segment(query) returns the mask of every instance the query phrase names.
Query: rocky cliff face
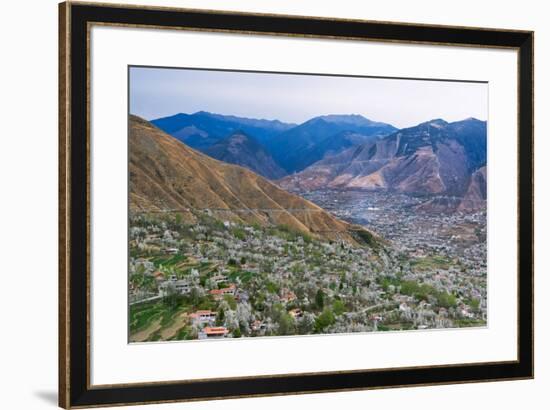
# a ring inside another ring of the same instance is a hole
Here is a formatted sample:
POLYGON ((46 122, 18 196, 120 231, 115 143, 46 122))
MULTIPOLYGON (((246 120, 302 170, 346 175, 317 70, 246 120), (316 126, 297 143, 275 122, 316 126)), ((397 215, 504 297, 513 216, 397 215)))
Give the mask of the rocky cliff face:
MULTIPOLYGON (((327 188, 342 189, 385 190, 413 194, 464 198, 472 203, 477 198, 485 199, 486 183, 483 183, 486 153, 486 123, 475 119, 449 123, 439 119, 427 122, 414 127, 398 131, 380 140, 349 149, 338 155, 318 162, 299 173, 288 176, 278 182, 283 188, 293 191, 323 189, 327 188)), ((464 201, 464 209, 469 208, 464 201)))
POLYGON ((468 188, 458 208, 460 210, 469 211, 478 209, 484 205, 487 199, 487 170, 485 165, 472 174, 468 188))

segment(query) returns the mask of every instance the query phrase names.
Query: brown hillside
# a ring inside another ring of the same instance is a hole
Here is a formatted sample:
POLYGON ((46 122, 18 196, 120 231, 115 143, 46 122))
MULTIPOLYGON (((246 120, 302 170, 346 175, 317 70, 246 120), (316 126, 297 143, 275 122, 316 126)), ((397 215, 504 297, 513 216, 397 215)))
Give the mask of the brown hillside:
POLYGON ((359 238, 372 237, 366 230, 339 220, 316 205, 300 197, 287 192, 260 176, 239 166, 224 163, 202 154, 190 148, 139 117, 131 116, 129 127, 130 208, 132 212, 178 210, 191 219, 199 212, 207 212, 221 219, 237 220, 263 224, 283 224, 305 233, 328 239, 342 239, 354 244, 359 238), (358 235, 357 230, 362 231, 363 235, 358 235))
MULTIPOLYGON (((291 191, 296 191, 332 188, 341 189, 385 190, 411 194, 433 195, 455 197, 462 197, 466 195, 473 173, 486 163, 486 123, 475 119, 469 119, 448 124, 442 120, 434 120, 401 130, 379 140, 348 149, 337 155, 319 161, 300 172, 286 177, 278 181, 280 186, 291 191)), ((478 188, 483 190, 482 176, 478 176, 478 188)), ((481 190, 477 196, 483 196, 481 190)))

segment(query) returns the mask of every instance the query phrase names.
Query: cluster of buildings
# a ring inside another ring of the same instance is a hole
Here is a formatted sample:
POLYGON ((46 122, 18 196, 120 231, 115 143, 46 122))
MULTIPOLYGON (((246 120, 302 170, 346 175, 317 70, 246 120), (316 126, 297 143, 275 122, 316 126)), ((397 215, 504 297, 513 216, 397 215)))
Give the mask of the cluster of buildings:
MULTIPOLYGON (((187 313, 189 334, 199 339, 288 334, 329 333, 454 327, 458 325, 481 325, 486 319, 486 274, 484 242, 480 241, 460 248, 441 240, 441 236, 419 228, 413 220, 391 228, 378 219, 378 227, 385 226, 382 236, 397 237, 401 235, 403 242, 391 248, 376 251, 367 247, 355 247, 345 242, 332 242, 308 238, 272 227, 262 227, 204 217, 194 224, 174 224, 168 216, 137 215, 131 221, 130 298, 133 303, 158 298, 159 304, 169 294, 182 295, 182 307, 187 313), (436 252, 452 261, 447 266, 418 270, 411 261, 430 256, 436 252), (402 293, 400 281, 421 283, 434 291, 427 296, 402 293), (449 306, 440 306, 439 294, 451 294, 456 302, 449 306), (166 265, 162 261, 171 258, 179 263, 166 265), (416 236, 423 237, 418 246, 412 246, 416 236), (210 308, 204 309, 194 305, 197 301, 210 308), (132 275, 143 276, 143 280, 132 280, 132 275), (142 283, 148 283, 148 292, 144 291, 142 283), (384 284, 383 278, 389 278, 391 285, 384 284)), ((475 216, 480 220, 466 221, 474 226, 484 224, 483 216, 475 216)), ((364 212, 376 213, 382 207, 376 203, 364 212)), ((339 206, 343 213, 347 208, 339 206)))

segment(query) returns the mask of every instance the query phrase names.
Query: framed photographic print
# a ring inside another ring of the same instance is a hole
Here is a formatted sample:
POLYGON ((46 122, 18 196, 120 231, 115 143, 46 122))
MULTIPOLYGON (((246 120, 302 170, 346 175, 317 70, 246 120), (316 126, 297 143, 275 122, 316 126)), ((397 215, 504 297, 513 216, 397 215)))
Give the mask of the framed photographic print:
POLYGON ((59 7, 60 57, 60 276, 59 395, 61 407, 86 407, 520 379, 533 378, 533 32, 136 6, 66 2, 59 7))

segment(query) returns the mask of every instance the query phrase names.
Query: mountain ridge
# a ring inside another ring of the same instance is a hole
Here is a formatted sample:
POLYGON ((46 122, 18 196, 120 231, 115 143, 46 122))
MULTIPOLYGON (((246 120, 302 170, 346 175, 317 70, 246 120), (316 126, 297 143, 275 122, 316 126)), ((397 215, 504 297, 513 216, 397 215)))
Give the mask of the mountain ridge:
POLYGON ((366 143, 349 149, 335 156, 319 161, 299 173, 288 176, 277 182, 284 188, 292 191, 311 190, 325 188, 344 189, 387 190, 410 194, 461 196, 466 195, 472 174, 485 165, 486 153, 486 122, 475 119, 470 119, 449 123, 441 119, 434 119, 411 127, 399 130, 377 141, 366 143))
POLYGON ((286 123, 279 120, 257 119, 199 111, 192 114, 179 113, 171 116, 154 119, 151 123, 189 146, 202 152, 238 131, 241 131, 254 138, 286 173, 298 171, 327 156, 337 154, 354 145, 374 140, 397 129, 389 124, 371 120, 358 114, 331 114, 314 117, 300 124, 286 123))
MULTIPOLYGON (((315 117, 274 137, 268 141, 267 145, 272 155, 279 164, 289 173, 303 170, 308 166, 324 158, 327 152, 318 149, 318 145, 329 138, 333 138, 345 131, 351 132, 364 137, 364 142, 376 139, 397 130, 392 125, 373 121, 357 114, 347 115, 332 115, 315 117)), ((339 153, 350 146, 348 141, 344 140, 341 146, 333 144, 333 148, 339 153)))
POLYGON ((198 212, 210 213, 224 219, 264 225, 283 225, 318 238, 330 240, 344 240, 354 245, 381 242, 374 234, 364 228, 341 221, 318 206, 298 196, 284 190, 260 176, 240 166, 225 163, 207 156, 187 146, 148 122, 136 116, 130 116, 129 127, 129 168, 130 208, 131 212, 163 212, 176 209, 187 220, 194 221, 198 212))
POLYGON ((203 153, 221 161, 245 167, 260 175, 272 180, 280 178, 286 175, 285 171, 277 165, 273 159, 255 139, 242 131, 238 130, 230 136, 203 150, 203 153))
POLYGON ((150 122, 165 132, 173 136, 179 140, 194 148, 203 149, 225 138, 239 129, 253 135, 261 142, 295 126, 297 124, 291 124, 276 120, 257 119, 212 113, 205 111, 199 111, 192 114, 180 113, 151 120, 150 122))

